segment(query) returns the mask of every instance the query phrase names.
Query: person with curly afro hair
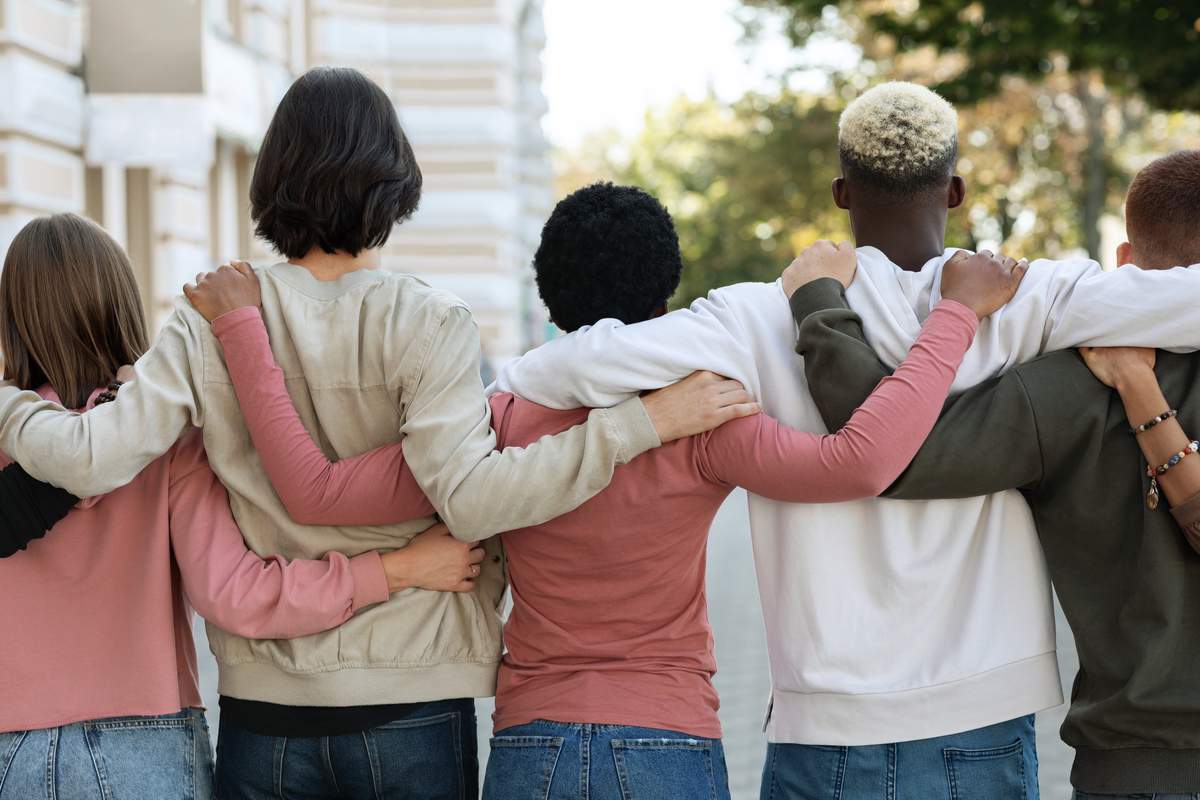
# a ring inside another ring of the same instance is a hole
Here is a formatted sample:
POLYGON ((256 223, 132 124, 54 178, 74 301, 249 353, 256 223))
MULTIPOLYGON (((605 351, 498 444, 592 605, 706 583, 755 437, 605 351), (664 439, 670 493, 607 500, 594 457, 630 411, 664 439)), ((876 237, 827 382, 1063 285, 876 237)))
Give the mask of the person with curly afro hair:
POLYGON ((670 213, 657 199, 636 187, 597 183, 572 193, 557 205, 544 227, 534 262, 538 292, 555 325, 568 332, 608 317, 632 324, 663 314, 680 281, 683 266, 678 237, 670 213))

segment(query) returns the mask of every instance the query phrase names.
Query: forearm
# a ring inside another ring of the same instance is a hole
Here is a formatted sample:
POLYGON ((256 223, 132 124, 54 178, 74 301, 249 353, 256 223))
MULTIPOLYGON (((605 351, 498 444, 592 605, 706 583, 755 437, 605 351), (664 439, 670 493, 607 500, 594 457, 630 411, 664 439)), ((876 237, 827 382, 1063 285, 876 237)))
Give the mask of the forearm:
POLYGON ((655 429, 639 399, 634 398, 614 408, 592 410, 587 422, 555 436, 547 436, 524 448, 495 449, 495 438, 485 417, 448 457, 437 458, 438 450, 421 447, 420 437, 408 436, 405 446, 415 473, 442 519, 458 539, 475 542, 505 531, 541 524, 577 508, 609 485, 616 467, 660 444, 655 429))
POLYGON ((639 324, 626 325, 614 320, 604 320, 589 328, 556 339, 503 366, 492 391, 508 392, 544 406, 561 409, 610 407, 641 393, 671 385, 697 371, 710 371, 742 382, 748 389, 756 385, 754 360, 733 312, 715 295, 695 301, 692 306, 639 324))
MULTIPOLYGON (((1024 486, 1040 477, 1041 457, 1032 407, 1018 375, 1012 373, 974 388, 948 402, 943 413, 909 467, 885 494, 890 497, 917 499, 968 497, 1024 486), (980 453, 1005 452, 1004 459, 980 458, 980 453)), ((793 311, 800 325, 798 351, 803 355, 810 393, 829 430, 836 430, 847 422, 888 372, 866 341, 858 317, 848 307, 836 281, 817 281, 798 290, 792 298, 793 311)))
POLYGON ((757 421, 759 437, 730 447, 722 446, 735 429, 728 424, 711 435, 708 451, 725 461, 717 470, 733 478, 729 481, 764 496, 786 502, 837 502, 874 496, 884 491, 908 465, 937 419, 964 353, 969 348, 979 321, 968 307, 944 301, 931 315, 905 362, 893 376, 885 378, 853 415, 847 425, 835 434, 820 436, 795 431, 761 417, 757 421))
POLYGON ((1031 269, 1053 270, 1048 281, 1047 335, 1044 352, 1084 346, 1108 347, 1115 346, 1154 347, 1188 351, 1200 348, 1200 329, 1192 323, 1195 309, 1200 301, 1200 267, 1180 268, 1165 270, 1145 270, 1129 265, 1105 273, 1093 262, 1033 262, 1031 269))
POLYGON ((291 562, 279 556, 264 559, 248 551, 232 563, 222 560, 219 569, 205 569, 202 579, 192 574, 184 582, 189 601, 201 616, 224 630, 246 638, 267 639, 291 638, 309 635, 337 627, 363 607, 387 600, 388 583, 377 553, 370 552, 351 559, 339 553, 329 553, 324 560, 299 560, 291 562))
POLYGON ((171 543, 187 596, 198 612, 219 627, 248 638, 286 638, 320 632, 342 623, 362 606, 383 601, 388 598, 388 582, 379 556, 374 551, 352 558, 332 552, 323 560, 300 560, 289 562, 280 556, 264 559, 248 549, 229 508, 226 492, 208 466, 198 435, 191 434, 173 454, 169 503, 171 543))
POLYGON ((455 536, 465 541, 478 541, 500 532, 536 525, 572 510, 609 485, 615 467, 660 444, 655 430, 639 398, 630 399, 613 408, 592 410, 588 423, 552 437, 545 437, 526 448, 510 448, 496 453, 497 441, 478 371, 480 352, 478 332, 467 310, 455 308, 447 312, 423 357, 420 372, 406 404, 401 431, 406 459, 421 488, 455 536))
MULTIPOLYGON (((1126 371, 1117 381, 1117 388, 1123 403, 1130 426, 1136 428, 1168 410, 1170 406, 1162 392, 1153 369, 1146 367, 1126 371)), ((1137 435, 1137 441, 1148 464, 1154 467, 1164 464, 1172 457, 1186 448, 1192 440, 1180 425, 1177 417, 1172 417, 1137 435)), ((1200 492, 1200 456, 1194 455, 1185 458, 1156 479, 1171 506, 1180 505, 1200 492)))
POLYGON ((314 525, 384 525, 430 516, 435 512, 408 468, 400 442, 355 457, 333 462, 322 452, 304 426, 287 392, 284 376, 271 351, 268 334, 257 308, 242 308, 213 320, 212 330, 222 344, 227 367, 250 434, 267 475, 290 516, 299 523, 314 525))
POLYGON ((84 414, 71 413, 31 392, 8 386, 0 387, 0 449, 20 464, 33 476, 82 497, 101 495, 125 485, 172 446, 189 424, 202 424, 198 387, 201 381, 202 358, 187 326, 178 313, 170 320, 152 349, 134 365, 135 379, 123 385, 115 400, 84 414))

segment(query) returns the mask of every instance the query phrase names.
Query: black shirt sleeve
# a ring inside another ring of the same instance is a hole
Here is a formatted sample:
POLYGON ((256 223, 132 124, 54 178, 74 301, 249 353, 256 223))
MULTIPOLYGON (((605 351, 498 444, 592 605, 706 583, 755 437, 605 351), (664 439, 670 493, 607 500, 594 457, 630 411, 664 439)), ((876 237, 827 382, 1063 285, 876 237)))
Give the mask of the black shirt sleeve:
POLYGON ((79 498, 64 490, 34 479, 17 463, 0 470, 0 558, 6 558, 26 548, 29 542, 41 538, 79 502, 79 498))

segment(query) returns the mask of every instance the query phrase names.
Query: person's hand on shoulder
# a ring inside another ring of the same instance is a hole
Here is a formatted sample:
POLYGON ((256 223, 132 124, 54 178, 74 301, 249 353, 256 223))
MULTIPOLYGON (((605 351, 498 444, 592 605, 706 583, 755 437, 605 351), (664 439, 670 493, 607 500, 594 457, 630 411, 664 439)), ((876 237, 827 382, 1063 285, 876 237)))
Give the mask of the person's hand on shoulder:
POLYGON ((852 243, 848 242, 835 243, 825 240, 821 240, 806 248, 783 272, 783 289, 789 298, 803 285, 822 278, 832 278, 839 281, 847 289, 855 277, 857 266, 857 253, 852 243))
POLYGON ((210 322, 228 312, 244 307, 259 307, 261 303, 261 292, 258 277, 249 263, 242 261, 234 261, 213 272, 197 274, 195 283, 184 285, 183 292, 196 310, 210 322))
POLYGON ((724 378, 707 371, 700 371, 671 386, 646 394, 642 400, 662 443, 668 442, 709 431, 735 419, 760 413, 761 407, 749 394, 740 382, 724 378))
POLYGON ((959 302, 973 310, 981 320, 993 313, 1008 302, 1015 294, 1028 268, 1028 263, 1024 258, 1020 261, 987 251, 972 254, 959 250, 943 266, 941 280, 941 294, 943 298, 959 302))
POLYGON ((1158 384, 1153 370, 1156 362, 1156 350, 1148 348, 1120 347, 1099 348, 1081 347, 1079 351, 1088 367, 1097 379, 1109 387, 1120 390, 1131 380, 1142 378, 1158 384))

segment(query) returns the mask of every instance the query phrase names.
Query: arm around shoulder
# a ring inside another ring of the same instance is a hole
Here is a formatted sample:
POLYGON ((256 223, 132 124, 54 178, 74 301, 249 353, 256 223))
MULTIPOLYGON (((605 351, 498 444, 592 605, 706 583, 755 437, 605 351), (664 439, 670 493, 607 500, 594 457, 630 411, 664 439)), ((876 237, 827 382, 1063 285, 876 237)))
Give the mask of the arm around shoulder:
POLYGON ((444 313, 426 351, 413 387, 405 387, 405 413, 401 428, 407 461, 418 483, 456 537, 472 542, 504 531, 539 524, 576 508, 608 485, 615 467, 660 444, 655 429, 639 399, 633 398, 611 409, 593 411, 588 422, 555 436, 545 437, 526 448, 508 448, 499 453, 479 372, 480 346, 477 327, 466 308, 452 306, 444 313))
POLYGON ((135 364, 135 380, 121 387, 116 400, 80 416, 29 392, 8 385, 0 389, 0 447, 31 474, 83 498, 103 494, 128 484, 142 469, 169 449, 189 424, 201 424, 200 387, 202 383, 203 355, 198 331, 183 310, 176 310, 149 351, 135 364))

